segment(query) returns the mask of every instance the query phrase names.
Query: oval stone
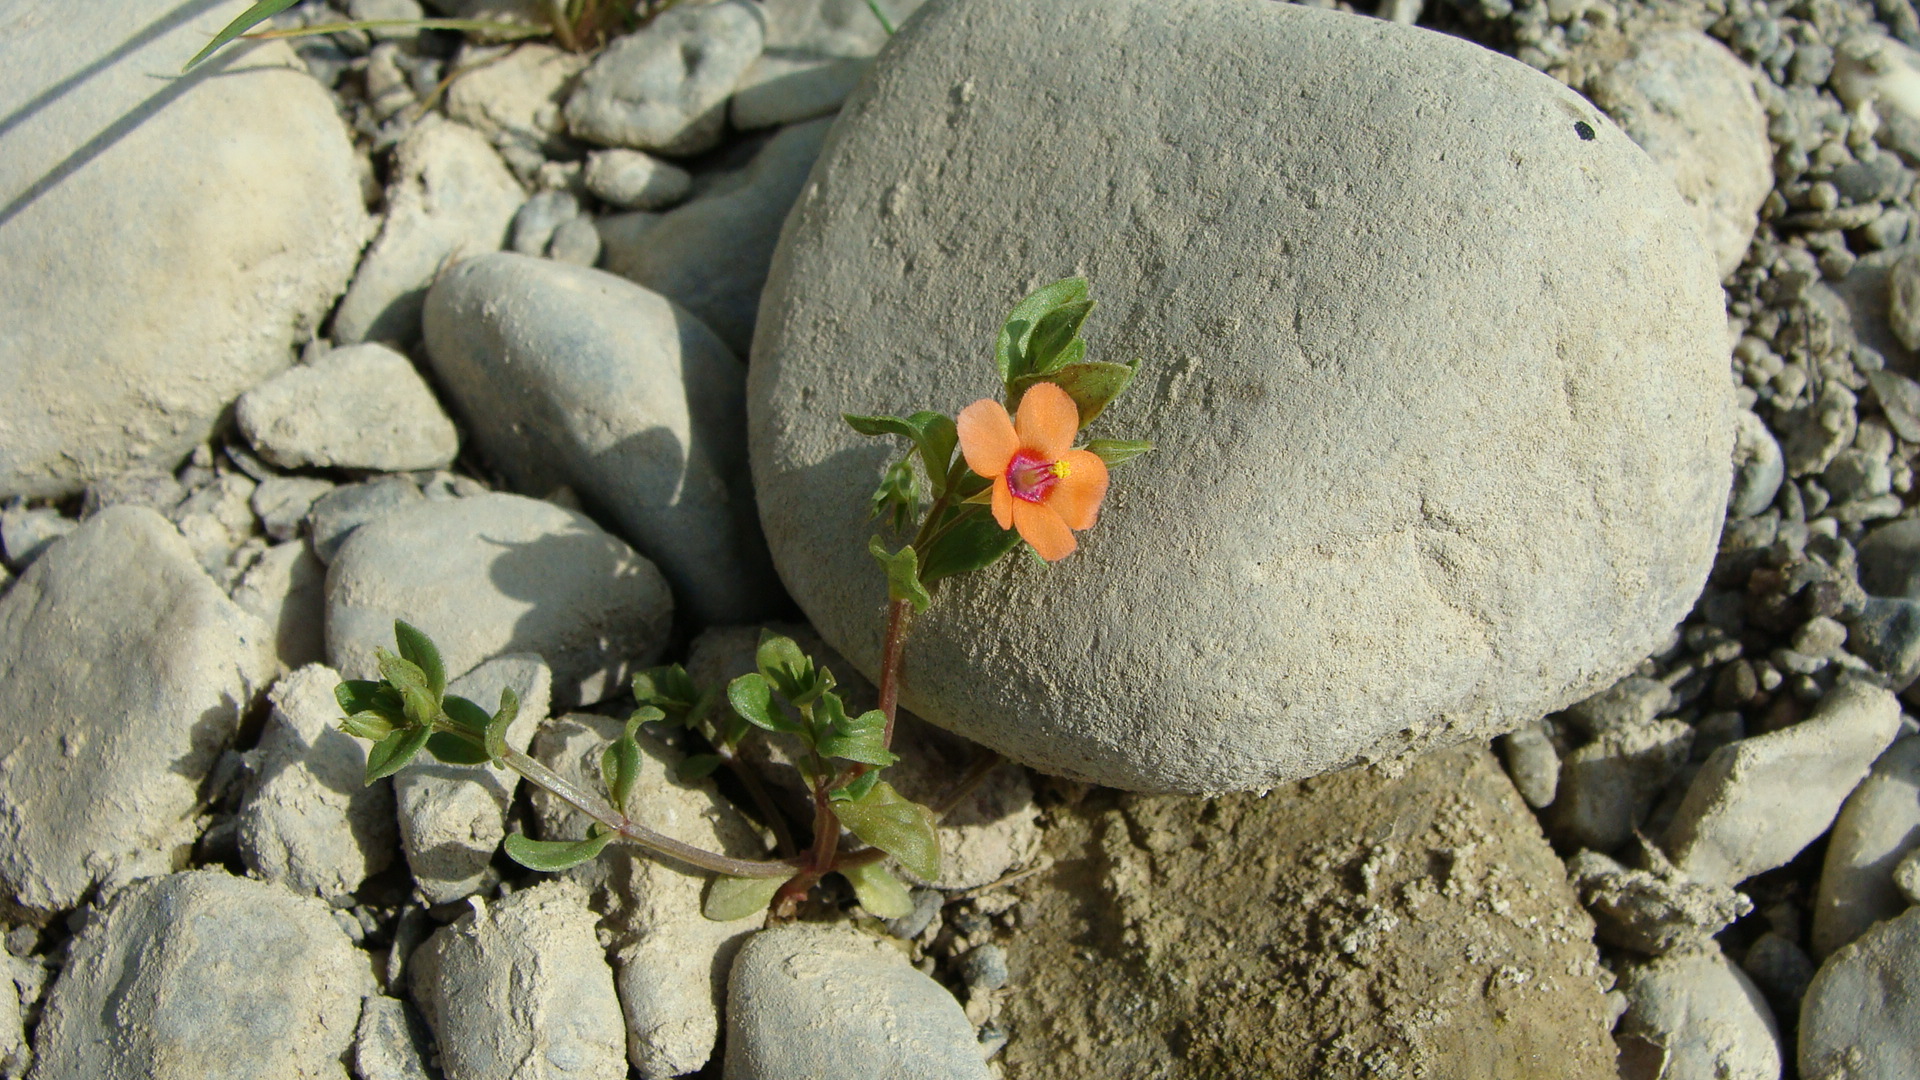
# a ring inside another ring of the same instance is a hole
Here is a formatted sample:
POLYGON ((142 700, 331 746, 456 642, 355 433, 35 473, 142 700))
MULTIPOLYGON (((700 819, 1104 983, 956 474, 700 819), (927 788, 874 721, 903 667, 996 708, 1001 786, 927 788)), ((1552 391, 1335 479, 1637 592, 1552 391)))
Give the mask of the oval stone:
POLYGON ((899 33, 844 111, 784 232, 763 302, 748 384, 752 461, 765 532, 786 585, 830 644, 873 675, 881 645, 885 586, 867 553, 869 493, 900 447, 854 435, 840 414, 954 410, 999 391, 989 346, 1009 306, 1035 285, 1078 272, 1093 282, 1090 358, 1142 362, 1134 389, 1097 421, 1091 436, 1152 439, 1157 451, 1117 469, 1100 519, 1071 558, 1049 567, 1019 553, 982 573, 945 582, 907 641, 903 705, 1041 770, 1124 788, 1198 792, 1257 787, 1509 729, 1606 687, 1659 644, 1703 587, 1729 491, 1733 408, 1718 274, 1687 208, 1647 156, 1588 102, 1538 72, 1466 42, 1413 27, 1257 0, 932 0, 899 33))

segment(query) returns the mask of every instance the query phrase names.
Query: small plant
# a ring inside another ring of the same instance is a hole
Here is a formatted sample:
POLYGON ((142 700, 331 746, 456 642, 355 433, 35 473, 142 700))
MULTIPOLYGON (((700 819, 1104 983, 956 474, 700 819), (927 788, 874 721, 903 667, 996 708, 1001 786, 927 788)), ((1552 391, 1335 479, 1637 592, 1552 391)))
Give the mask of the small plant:
POLYGON ((928 410, 901 416, 845 416, 861 435, 902 437, 910 443, 903 456, 885 469, 870 506, 889 531, 913 536, 895 551, 877 534, 868 547, 885 571, 889 593, 877 708, 851 715, 832 675, 786 636, 762 635, 755 670, 722 687, 698 687, 680 665, 653 669, 633 679, 637 709, 601 757, 602 794, 585 790, 504 742, 519 703, 506 691, 495 713, 445 691, 444 665, 428 636, 401 621, 394 625, 398 652, 378 652, 379 681, 348 681, 336 689, 347 733, 374 741, 366 762, 368 783, 396 772, 423 749, 444 763, 511 769, 594 820, 589 837, 578 841, 541 841, 514 834, 503 845, 509 857, 534 870, 559 871, 594 858, 617 838, 716 874, 703 908, 711 919, 736 919, 766 908, 770 921, 787 920, 824 876, 841 874, 870 914, 896 918, 911 909, 907 888, 886 865, 889 858, 921 880, 938 877, 940 855, 935 812, 900 795, 881 775, 899 757, 891 750, 908 626, 947 578, 989 566, 1025 542, 1043 561, 1058 561, 1077 549, 1074 533, 1093 527, 1108 486, 1108 468, 1152 449, 1145 441, 1093 440, 1076 449, 1072 442, 1131 383, 1138 365, 1089 361, 1080 331, 1093 306, 1085 279, 1069 278, 1037 290, 1014 308, 994 342, 1003 400, 979 399, 952 417, 928 410), (740 860, 691 846, 650 830, 627 813, 640 767, 639 727, 648 723, 682 727, 703 739, 711 751, 690 756, 680 766, 681 780, 699 779, 725 765, 736 775, 779 840, 780 859, 740 860), (800 850, 741 750, 748 739, 787 736, 800 748, 795 763, 811 795, 813 819, 809 845, 800 850), (843 827, 860 846, 841 848, 843 827))

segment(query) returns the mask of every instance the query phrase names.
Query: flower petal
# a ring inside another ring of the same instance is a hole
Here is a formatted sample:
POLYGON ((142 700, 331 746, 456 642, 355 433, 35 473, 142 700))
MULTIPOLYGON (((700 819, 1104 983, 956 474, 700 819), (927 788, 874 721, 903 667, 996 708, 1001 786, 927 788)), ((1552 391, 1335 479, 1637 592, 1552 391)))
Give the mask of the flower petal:
POLYGON ((956 419, 959 446, 969 468, 979 475, 991 479, 1002 478, 1019 446, 1019 438, 1005 408, 998 402, 991 399, 981 399, 961 410, 956 419))
POLYGON ((1070 450, 1058 460, 1066 469, 1066 474, 1059 478, 1043 502, 1058 514, 1070 529, 1083 530, 1093 526, 1108 486, 1108 473, 1104 462, 1096 455, 1086 450, 1070 450))
POLYGON ((1015 500, 1008 480, 1003 472, 993 479, 991 495, 991 507, 994 518, 1002 529, 1012 528, 1014 524, 1013 507, 1015 500))
POLYGON ((1029 388, 1021 398, 1015 423, 1019 448, 1029 449, 1047 462, 1057 461, 1068 451, 1079 428, 1079 411, 1071 396, 1054 383, 1040 382, 1029 388))
POLYGON ((1020 535, 1045 561, 1057 561, 1072 553, 1078 547, 1072 532, 1058 514, 1044 504, 1028 502, 1016 499, 1012 508, 1014 523, 1020 535))

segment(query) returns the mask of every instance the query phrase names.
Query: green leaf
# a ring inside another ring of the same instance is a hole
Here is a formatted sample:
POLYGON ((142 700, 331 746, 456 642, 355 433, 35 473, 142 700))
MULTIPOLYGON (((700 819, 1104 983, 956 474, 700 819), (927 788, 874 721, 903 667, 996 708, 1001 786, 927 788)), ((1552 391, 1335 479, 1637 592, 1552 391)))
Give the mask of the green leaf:
POLYGON ((844 414, 843 418, 859 433, 867 436, 896 435, 910 439, 920 454, 926 473, 933 485, 936 497, 944 492, 945 477, 957 445, 957 429, 954 419, 944 414, 923 409, 906 418, 884 415, 867 416, 844 414))
POLYGON ((1109 466, 1124 463, 1156 448, 1150 441, 1140 440, 1118 440, 1096 439, 1088 442, 1084 448, 1093 453, 1109 466))
POLYGON ((260 23, 293 6, 298 0, 260 0, 239 15, 183 66, 183 72, 191 69, 211 54, 260 23))
POLYGON ((929 584, 943 579, 990 566, 1022 543, 1017 531, 1001 529, 986 507, 971 504, 960 508, 962 515, 958 521, 928 546, 920 579, 929 584))
POLYGON ((843 869, 839 871, 851 884, 861 905, 874 917, 884 919, 899 919, 912 912, 914 906, 908 888, 880 861, 843 869))
POLYGON ((483 742, 492 719, 480 706, 469 700, 456 695, 449 695, 442 700, 442 709, 448 720, 470 734, 476 742, 483 742))
POLYGON ((882 767, 893 764, 900 759, 888 750, 884 746, 885 716, 878 709, 871 710, 856 717, 849 717, 839 696, 831 693, 822 696, 817 713, 820 729, 817 744, 818 751, 825 756, 882 767))
POLYGON ((342 718, 340 722, 341 729, 350 735, 376 742, 382 741, 392 734, 396 725, 388 718, 377 712, 371 711, 364 711, 342 718))
POLYGON ((384 687, 384 683, 368 680, 347 680, 335 685, 334 696, 342 711, 349 716, 369 711, 380 712, 378 701, 380 692, 384 687))
POLYGON ((771 689, 765 677, 757 673, 751 673, 737 678, 728 685, 728 700, 736 712, 750 723, 767 731, 796 734, 803 730, 799 723, 788 718, 772 701, 771 689))
POLYGON ((877 0, 866 0, 867 6, 881 26, 885 33, 890 37, 894 35, 896 30, 888 17, 879 5, 877 0))
POLYGON ((1072 364, 1050 372, 1044 376, 1032 375, 1009 382, 1009 409, 1017 409, 1019 401, 1026 391, 1039 382, 1053 382, 1067 392, 1079 408, 1081 429, 1092 423, 1108 404, 1126 390, 1135 376, 1138 364, 1119 364, 1089 361, 1072 364))
POLYGON ((887 782, 879 781, 860 799, 834 802, 832 806, 841 821, 861 840, 894 856, 906 870, 923 880, 932 881, 939 875, 940 851, 931 810, 900 795, 887 782))
POLYGON ((746 918, 764 912, 787 879, 779 877, 760 877, 746 878, 716 875, 710 882, 703 905, 703 914, 708 920, 726 922, 746 918))
POLYGON ((609 744, 602 755, 601 770, 603 779, 607 785, 613 806, 622 813, 627 813, 628 799, 638 778, 641 764, 640 750, 636 740, 629 736, 623 736, 609 744))
POLYGON ((484 732, 484 743, 490 757, 497 762, 505 757, 508 747, 505 734, 517 718, 519 703, 517 693, 510 687, 502 687, 499 707, 487 723, 484 732))
POLYGON ((400 656, 418 667, 425 679, 428 690, 437 699, 444 694, 446 683, 445 671, 439 651, 425 633, 403 621, 395 620, 394 631, 400 656))
POLYGON ((430 690, 425 672, 415 664, 384 649, 376 649, 376 655, 379 668, 385 680, 398 691, 404 701, 404 715, 414 725, 431 725, 438 717, 440 707, 438 699, 430 690))
POLYGON ((699 691, 682 665, 673 665, 655 668, 636 674, 632 681, 633 693, 638 703, 661 709, 668 716, 681 721, 700 699, 699 691))
POLYGON ((1077 350, 1068 348, 1077 338, 1081 328, 1095 304, 1090 298, 1067 303, 1053 309, 1037 322, 1029 338, 1026 350, 1029 370, 1033 374, 1045 374, 1079 359, 1085 352, 1084 344, 1077 350))
POLYGON ((502 845, 508 856, 521 865, 530 869, 547 872, 559 872, 593 859, 606 847, 615 834, 610 831, 601 831, 585 840, 575 841, 541 841, 531 839, 520 833, 509 834, 502 845))
POLYGON ((885 471, 870 500, 870 518, 886 520, 889 528, 896 533, 903 532, 912 524, 918 513, 921 499, 918 479, 908 457, 895 462, 885 471))
POLYGON ((364 782, 370 784, 380 779, 391 775, 407 764, 424 746, 433 733, 431 727, 423 725, 397 730, 369 749, 364 782))
POLYGON ((475 740, 448 732, 435 732, 430 735, 426 743, 426 749, 438 760, 444 763, 465 766, 486 765, 492 760, 483 745, 475 740))
POLYGON ((879 536, 870 538, 869 551, 882 565, 887 576, 889 596, 894 600, 910 601, 916 611, 924 610, 932 600, 922 581, 916 551, 911 545, 904 546, 899 552, 890 554, 879 536))
POLYGON ((684 783, 692 783, 710 776, 724 761, 718 754, 695 754, 687 757, 676 766, 675 773, 676 779, 684 783))
POLYGON ((1031 293, 1012 309, 995 342, 996 365, 1003 382, 1010 384, 1016 379, 1031 373, 1032 367, 1026 354, 1029 339, 1040 320, 1056 308, 1087 300, 1088 284, 1084 278, 1073 277, 1057 281, 1031 293))
POLYGON ((829 798, 836 803, 843 801, 856 801, 864 798, 880 778, 879 770, 869 770, 842 786, 829 790, 829 798))
POLYGON ((791 703, 797 707, 809 706, 817 697, 835 685, 835 680, 831 673, 817 667, 814 661, 790 638, 763 630, 756 654, 756 665, 759 672, 791 703))

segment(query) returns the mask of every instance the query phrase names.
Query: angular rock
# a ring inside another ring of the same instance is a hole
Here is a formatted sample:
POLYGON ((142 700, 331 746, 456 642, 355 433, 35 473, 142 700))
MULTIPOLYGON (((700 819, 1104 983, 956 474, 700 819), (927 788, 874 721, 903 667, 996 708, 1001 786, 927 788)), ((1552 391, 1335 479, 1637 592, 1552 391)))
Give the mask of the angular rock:
POLYGON ((331 327, 334 341, 345 344, 375 339, 405 344, 420 337, 420 315, 427 289, 448 264, 501 249, 514 214, 525 200, 525 193, 483 135, 466 126, 430 114, 412 128, 396 148, 387 198, 387 218, 335 313, 331 327))
POLYGON ((1702 948, 1677 952, 1628 968, 1620 980, 1629 1005, 1614 1034, 1621 1045, 1621 1080, 1687 1080, 1779 1080, 1782 1058, 1778 1031, 1769 1007, 1745 974, 1725 959, 1717 946, 1710 943, 1702 948))
POLYGON ((451 464, 458 450, 457 432, 408 358, 378 343, 330 350, 311 363, 287 371, 241 396, 236 405, 236 422, 256 451, 269 463, 282 468, 328 467, 394 472, 439 468, 451 464))
POLYGON ((50 549, 0 600, 0 760, 0 880, 4 902, 38 920, 75 905, 116 861, 147 850, 182 857, 199 830, 192 820, 200 782, 237 731, 248 708, 277 673, 271 633, 257 618, 238 608, 202 571, 177 531, 151 510, 128 506, 104 510, 50 549))
POLYGON ((594 932, 594 918, 578 885, 550 880, 490 904, 472 900, 474 911, 435 933, 411 961, 411 992, 436 1035, 447 1080, 489 1080, 500 1076, 537 1080, 624 1080, 626 1073, 621 1019, 612 976, 594 932))
POLYGON ((1661 793, 1686 762, 1694 730, 1681 720, 1627 721, 1567 754, 1562 763, 1558 792, 1546 815, 1556 833, 1575 845, 1606 852, 1622 846, 1645 823, 1661 793))
POLYGON ((1733 921, 1753 910, 1751 900, 1729 887, 1691 882, 1664 865, 1653 871, 1630 869, 1600 853, 1582 850, 1567 862, 1570 882, 1594 917, 1600 941, 1650 955, 1660 955, 1682 947, 1703 945, 1733 921))
MULTIPOLYGON (((393 783, 401 846, 419 891, 429 904, 447 903, 472 894, 493 881, 492 860, 506 834, 506 816, 519 781, 517 774, 493 768, 481 769, 418 759, 395 775, 393 783)), ((511 654, 490 660, 450 683, 448 693, 469 699, 491 714, 500 707, 502 689, 512 688, 520 701, 519 713, 505 735, 509 746, 524 752, 549 713, 552 673, 540 656, 511 654)))
POLYGON ((1920 849, 1920 737, 1897 740, 1874 763, 1868 775, 1848 797, 1834 823, 1814 905, 1810 945, 1814 958, 1823 959, 1861 934, 1872 924, 1900 915, 1908 905, 1893 882, 1893 870, 1909 851, 1920 849))
POLYGON ((764 46, 765 17, 758 5, 743 0, 722 0, 713 4, 683 6, 654 17, 643 29, 613 42, 583 75, 565 107, 565 118, 574 136, 596 143, 680 156, 702 152, 718 144, 725 124, 726 101, 743 73, 764 46))
POLYGON ((331 481, 311 477, 289 476, 273 476, 259 483, 250 497, 250 504, 260 522, 262 530, 270 539, 279 542, 291 540, 298 534, 299 528, 316 501, 336 487, 331 481))
POLYGON ((610 149, 589 154, 584 176, 585 185, 596 197, 611 205, 625 209, 651 210, 668 206, 684 198, 690 188, 691 178, 686 171, 639 151, 620 149, 610 149))
POLYGON ((252 535, 256 521, 251 508, 251 497, 258 484, 249 477, 238 472, 219 472, 208 483, 193 490, 168 513, 202 567, 224 584, 230 581, 234 551, 252 535))
POLYGON ((1668 687, 1658 680, 1639 676, 1629 676, 1605 690, 1565 709, 1566 718, 1590 737, 1599 737, 1617 729, 1649 724, 1671 705, 1671 694, 1668 687))
POLYGON ((1740 266, 1758 224, 1758 210, 1774 184, 1767 115, 1755 93, 1755 73, 1725 46, 1698 30, 1663 27, 1636 36, 1627 59, 1587 85, 1587 92, 1666 172, 1693 210, 1724 278, 1740 266))
POLYGON ((544 154, 562 153, 570 149, 561 108, 586 60, 582 57, 545 44, 526 42, 499 59, 480 65, 457 78, 446 91, 447 115, 485 134, 497 146, 513 146, 544 154))
POLYGON ((897 447, 847 430, 839 414, 957 409, 995 388, 984 354, 1009 306, 1032 287, 1083 268, 1103 304, 1088 327, 1096 357, 1154 357, 1093 434, 1152 440, 1164 450, 1130 464, 1074 559, 1045 569, 1019 557, 949 583, 908 639, 905 705, 925 718, 1046 772, 1123 787, 1200 792, 1252 787, 1513 728, 1610 685, 1653 650, 1694 603, 1713 555, 1731 475, 1732 415, 1723 296, 1685 204, 1632 141, 1577 95, 1537 72, 1466 43, 1394 24, 1289 5, 1105 0, 933 2, 895 37, 841 117, 786 228, 763 298, 748 391, 756 493, 781 578, 824 637, 869 675, 878 670, 886 586, 867 563, 868 497, 897 447), (1076 122, 1063 130, 1034 118, 1037 96, 1076 102, 1076 122), (1348 283, 1361 280, 1394 303, 1356 304, 1348 283), (1073 64, 1053 63, 1050 42, 1079 42, 1073 64), (1406 95, 1406 86, 1449 87, 1444 99, 1406 95), (899 347, 901 325, 920 326, 909 358, 899 347), (1200 41, 1235 41, 1236 50, 1185 50, 1200 41))
POLYGON ((984 1080, 990 1075, 970 1023, 951 993, 907 964, 904 954, 883 941, 841 925, 794 924, 753 934, 734 959, 729 984, 725 1077, 729 1080, 793 1080, 856 1073, 883 1063, 888 1075, 906 1080, 984 1080))
POLYGON ((370 229, 352 147, 332 100, 281 42, 229 50, 183 77, 181 68, 227 17, 225 7, 184 17, 176 0, 136 0, 79 9, 45 0, 9 4, 8 30, 0 40, 0 115, 10 118, 0 139, 0 354, 11 359, 0 367, 0 495, 61 496, 135 466, 169 470, 207 436, 232 398, 292 362, 291 348, 310 335, 345 284, 370 229))
POLYGON ((760 534, 740 436, 744 425, 741 365, 699 321, 662 297, 605 273, 502 254, 466 263, 450 272, 430 295, 427 344, 434 369, 482 451, 519 491, 542 494, 565 484, 611 520, 672 582, 679 602, 698 623, 737 622, 762 616, 780 603, 778 587, 760 534))
POLYGON ((363 1000, 361 1013, 354 1039, 353 1060, 356 1076, 361 1080, 433 1080, 433 1075, 427 1071, 428 1041, 426 1028, 401 1000, 371 993, 363 1000))
POLYGON ((209 1076, 210 1063, 217 1063, 217 1075, 242 1080, 345 1080, 341 1061, 351 1042, 363 995, 373 990, 370 968, 321 902, 270 884, 203 869, 135 884, 81 933, 51 993, 35 1040, 36 1077, 45 1080, 187 1080, 209 1076))
POLYGON ((752 346, 760 298, 782 225, 800 193, 833 121, 827 118, 784 129, 764 146, 732 185, 666 213, 631 245, 608 244, 605 262, 608 269, 664 296, 696 315, 739 355, 745 355, 752 346))
POLYGON ((1857 426, 1857 399, 1847 388, 1830 382, 1814 401, 1787 414, 1782 420, 1790 433, 1783 448, 1788 474, 1796 478, 1821 473, 1852 440, 1857 426))
POLYGON ((564 706, 595 702, 622 691, 631 671, 650 662, 664 646, 674 607, 666 583, 652 564, 578 512, 515 495, 489 494, 464 499, 417 503, 358 528, 335 556, 327 577, 327 649, 330 664, 348 678, 376 678, 375 650, 392 647, 393 622, 400 618, 423 630, 438 646, 451 678, 488 659, 512 652, 537 652, 553 669, 554 699, 564 706))
POLYGON ((1828 958, 1815 975, 1802 1006, 1797 1057, 1801 1076, 1807 1080, 1894 1080, 1920 1075, 1920 946, 1920 906, 1874 928, 1828 958))
POLYGON ((416 484, 404 477, 380 477, 363 483, 339 487, 315 500, 307 518, 314 553, 322 562, 330 563, 340 547, 355 529, 399 509, 423 501, 424 497, 416 484))
POLYGON ((338 729, 335 723, 342 713, 333 693, 341 680, 334 670, 315 663, 284 676, 268 695, 274 706, 252 763, 255 780, 243 798, 237 817, 241 857, 249 869, 264 878, 344 907, 366 878, 390 866, 397 852, 393 790, 388 780, 364 784, 368 745, 338 729))
POLYGON ((1662 844, 1682 872, 1699 881, 1732 885, 1763 871, 1784 865, 1830 826, 1844 801, 1900 729, 1900 704, 1891 692, 1853 679, 1836 683, 1809 718, 1791 727, 1744 739, 1716 751, 1694 778, 1662 844))

